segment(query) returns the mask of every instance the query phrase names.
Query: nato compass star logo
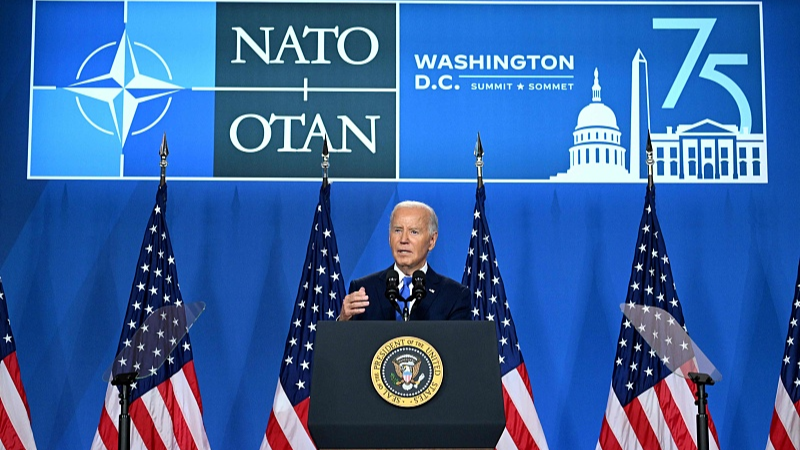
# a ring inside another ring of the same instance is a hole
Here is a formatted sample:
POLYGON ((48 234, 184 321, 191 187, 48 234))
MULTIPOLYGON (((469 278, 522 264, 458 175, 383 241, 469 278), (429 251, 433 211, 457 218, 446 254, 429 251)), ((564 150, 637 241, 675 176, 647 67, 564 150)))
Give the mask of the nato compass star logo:
POLYGON ((85 120, 99 131, 108 135, 117 136, 123 149, 128 136, 145 132, 157 124, 166 115, 172 100, 171 95, 183 88, 171 82, 172 76, 169 67, 163 57, 150 47, 137 41, 131 42, 125 30, 119 42, 110 42, 97 48, 86 57, 77 72, 76 81, 64 89, 76 94, 77 107, 85 120), (135 130, 131 129, 138 108, 145 103, 164 97, 169 97, 160 114, 145 125, 135 130), (81 101, 82 97, 105 103, 114 125, 113 130, 100 126, 86 111, 81 101), (92 59, 102 53, 115 48, 115 56, 107 73, 87 79, 82 79, 83 72, 92 59), (134 50, 148 52, 159 62, 168 80, 161 79, 141 72, 134 50))

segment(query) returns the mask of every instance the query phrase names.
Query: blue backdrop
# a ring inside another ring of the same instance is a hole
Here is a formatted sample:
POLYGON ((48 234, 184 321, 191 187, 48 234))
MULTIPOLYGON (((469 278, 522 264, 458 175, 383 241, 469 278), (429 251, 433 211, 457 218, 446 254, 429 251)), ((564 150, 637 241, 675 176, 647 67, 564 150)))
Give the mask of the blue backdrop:
MULTIPOLYGON (((27 179, 32 7, 31 1, 0 1, 0 111, 0 265, 38 447, 44 449, 87 448, 95 432, 107 385, 100 377, 113 358, 143 234, 158 181, 76 181, 27 179)), ((709 390, 711 411, 724 449, 760 449, 766 444, 800 255, 797 236, 798 196, 797 108, 800 103, 800 37, 793 25, 800 20, 800 4, 778 0, 762 2, 767 130, 769 137, 769 183, 759 184, 661 184, 657 186, 658 213, 689 332, 725 377, 709 390)), ((608 395, 616 342, 645 192, 643 183, 599 184, 493 183, 493 152, 499 152, 503 133, 524 133, 510 124, 495 140, 485 136, 488 217, 544 431, 551 449, 591 449, 596 443, 608 395)), ((187 301, 205 301, 208 307, 191 332, 209 439, 215 449, 257 449, 266 427, 320 183, 316 181, 172 181, 167 214, 183 295, 187 301)), ((387 266, 391 257, 387 244, 388 212, 399 199, 421 199, 437 209, 441 226, 439 241, 429 260, 438 272, 460 280, 468 247, 475 188, 474 182, 333 181, 331 206, 345 281, 387 266)), ((463 136, 467 162, 474 136, 463 136)))

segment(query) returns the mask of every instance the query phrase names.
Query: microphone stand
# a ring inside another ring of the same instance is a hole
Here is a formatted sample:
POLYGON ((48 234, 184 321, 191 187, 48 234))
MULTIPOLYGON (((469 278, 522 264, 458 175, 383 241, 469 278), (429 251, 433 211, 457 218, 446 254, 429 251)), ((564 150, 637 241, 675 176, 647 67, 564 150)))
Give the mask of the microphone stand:
POLYGON ((409 321, 410 316, 409 303, 411 299, 407 299, 401 300, 405 303, 404 304, 402 311, 403 321, 407 322, 408 321, 409 321))

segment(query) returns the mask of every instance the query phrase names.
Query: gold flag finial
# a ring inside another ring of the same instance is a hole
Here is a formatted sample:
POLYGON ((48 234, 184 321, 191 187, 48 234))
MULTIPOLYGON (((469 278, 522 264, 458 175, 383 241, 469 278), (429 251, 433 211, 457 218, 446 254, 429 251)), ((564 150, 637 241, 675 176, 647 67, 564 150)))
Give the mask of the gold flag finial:
POLYGON ((324 139, 323 147, 322 152, 322 161, 321 166, 323 170, 323 188, 329 186, 328 174, 328 170, 330 166, 329 159, 329 155, 327 134, 324 139))
POLYGON ((483 160, 484 151, 483 150, 480 137, 480 133, 478 131, 477 139, 474 150, 474 154, 476 158, 475 165, 477 169, 477 175, 478 187, 483 187, 483 176, 482 171, 484 163, 483 160))
POLYGON ((160 175, 160 186, 164 186, 166 183, 166 177, 167 157, 169 153, 166 136, 166 133, 163 134, 162 143, 159 152, 161 158, 160 165, 161 170, 160 175))

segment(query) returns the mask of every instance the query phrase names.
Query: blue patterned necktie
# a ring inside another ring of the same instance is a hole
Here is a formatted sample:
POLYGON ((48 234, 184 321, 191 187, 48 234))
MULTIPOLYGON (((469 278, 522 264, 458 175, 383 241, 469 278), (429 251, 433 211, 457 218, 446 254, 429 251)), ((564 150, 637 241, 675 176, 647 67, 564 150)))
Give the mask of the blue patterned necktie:
MULTIPOLYGON (((400 292, 400 296, 404 299, 410 298, 411 290, 412 277, 407 276, 403 278, 403 286, 400 292)), ((400 311, 396 311, 396 319, 403 321, 403 315, 400 311)), ((399 302, 406 306, 408 308, 408 302, 399 302)))

